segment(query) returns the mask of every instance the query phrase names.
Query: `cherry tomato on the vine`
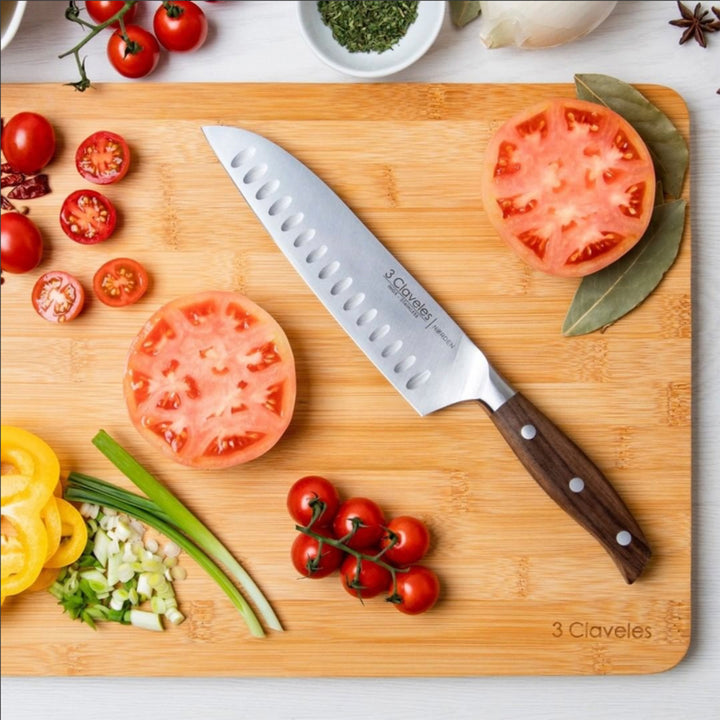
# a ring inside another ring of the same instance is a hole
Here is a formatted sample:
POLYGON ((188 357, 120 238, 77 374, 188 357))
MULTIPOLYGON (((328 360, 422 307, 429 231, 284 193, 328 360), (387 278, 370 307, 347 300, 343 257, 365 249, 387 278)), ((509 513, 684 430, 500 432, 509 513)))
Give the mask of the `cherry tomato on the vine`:
POLYGON ((39 315, 46 320, 53 323, 64 323, 73 320, 82 311, 85 300, 84 289, 78 280, 70 274, 62 271, 51 271, 42 275, 36 282, 31 295, 34 308, 39 315))
POLYGON ((68 237, 81 244, 95 244, 107 240, 116 228, 117 214, 112 202, 98 191, 82 189, 71 193, 63 202, 60 213, 60 223, 63 230, 68 237))
POLYGON ((171 2, 163 3, 157 8, 153 20, 153 29, 158 40, 167 50, 178 52, 190 52, 199 49, 206 40, 208 32, 208 22, 203 10, 193 2, 186 0, 171 0, 171 2))
POLYGON ((149 75, 157 66, 160 56, 160 50, 157 40, 154 35, 138 25, 126 25, 125 30, 129 42, 126 42, 120 29, 116 30, 110 37, 107 46, 107 55, 114 68, 122 75, 129 78, 140 78, 149 75))
MULTIPOLYGON (((406 571, 396 572, 396 579, 397 585, 394 592, 388 599, 400 612, 411 615, 423 613, 431 609, 437 602, 440 592, 440 582, 435 572, 429 568, 421 565, 413 565, 406 571)), ((392 586, 388 590, 393 593, 392 586)))
POLYGON ((42 115, 32 112, 22 112, 13 116, 3 127, 1 145, 6 160, 15 172, 30 174, 37 172, 47 165, 54 156, 56 145, 54 129, 48 120, 42 115))
POLYGON ((43 242, 41 233, 35 224, 26 216, 18 212, 3 212, 1 219, 1 263, 3 271, 19 274, 27 272, 33 269, 40 263, 43 253, 43 242))
POLYGON ((382 511, 378 505, 370 499, 362 497, 355 497, 344 501, 340 506, 333 522, 333 529, 336 538, 341 539, 346 538, 345 544, 354 549, 358 550, 377 545, 383 533, 383 528, 385 524, 385 519, 382 511))
MULTIPOLYGON (((86 0, 85 7, 89 15, 96 23, 101 24, 107 21, 124 7, 125 3, 123 0, 86 0)), ((137 9, 137 4, 129 7, 123 16, 123 20, 126 24, 132 22, 135 16, 137 9)), ((119 22, 117 21, 108 26, 114 28, 119 27, 119 22)))
POLYGON ((398 516, 390 520, 380 541, 380 549, 387 548, 382 557, 387 562, 398 567, 405 567, 420 561, 429 549, 430 543, 430 534, 425 524, 417 518, 410 516, 398 516))
POLYGON ((93 280, 93 289, 95 294, 104 304, 115 307, 123 307, 137 302, 146 292, 148 285, 148 273, 140 263, 130 258, 115 258, 102 265, 95 274, 93 280))
MULTIPOLYGON (((338 568, 343 560, 344 555, 343 551, 327 543, 320 543, 316 538, 301 532, 295 539, 291 547, 291 559, 295 569, 305 577, 317 579, 328 576, 338 568)), ((313 531, 318 535, 329 537, 329 533, 321 528, 317 528, 313 531)))
POLYGON ((318 508, 318 513, 322 507, 322 514, 318 516, 313 524, 313 527, 326 527, 332 524, 340 503, 338 491, 330 481, 323 477, 311 475, 299 479, 290 488, 287 498, 287 509, 292 518, 300 525, 307 526, 313 521, 314 508, 318 508))
POLYGON ((76 168, 81 176, 85 179, 96 184, 105 185, 117 182, 123 178, 129 170, 131 158, 129 146, 122 136, 111 131, 101 130, 93 133, 82 141, 76 151, 75 160, 76 168))
POLYGON ((384 567, 370 560, 363 558, 359 560, 354 555, 346 555, 340 567, 340 575, 343 586, 348 593, 359 598, 371 598, 387 591, 391 583, 391 572, 384 567))

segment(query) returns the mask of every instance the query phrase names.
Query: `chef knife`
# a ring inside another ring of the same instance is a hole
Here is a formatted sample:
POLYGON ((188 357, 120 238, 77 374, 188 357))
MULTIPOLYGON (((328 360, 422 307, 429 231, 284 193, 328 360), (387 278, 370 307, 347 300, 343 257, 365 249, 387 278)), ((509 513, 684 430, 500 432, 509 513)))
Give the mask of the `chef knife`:
POLYGON ((478 400, 526 469, 553 500, 597 539, 615 562, 627 583, 635 582, 650 559, 651 551, 640 527, 617 492, 596 465, 579 448, 491 366, 487 358, 402 264, 394 257, 326 183, 298 159, 267 138, 240 128, 217 125, 202 128, 207 140, 237 188, 286 257, 333 316, 381 372, 421 416, 462 401, 478 400))

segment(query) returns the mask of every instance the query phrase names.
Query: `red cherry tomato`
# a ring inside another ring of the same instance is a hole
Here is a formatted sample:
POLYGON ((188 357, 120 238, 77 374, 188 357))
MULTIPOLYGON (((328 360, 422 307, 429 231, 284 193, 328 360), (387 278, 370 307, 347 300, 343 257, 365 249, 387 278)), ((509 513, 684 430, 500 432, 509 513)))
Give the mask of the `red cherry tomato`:
POLYGON ((425 524, 417 518, 410 516, 399 516, 391 519, 380 541, 380 549, 387 548, 382 557, 386 562, 398 567, 406 567, 420 561, 429 549, 430 543, 430 534, 425 524))
POLYGON ((179 52, 189 52, 194 51, 201 47, 207 38, 208 30, 208 22, 202 9, 193 2, 185 0, 172 0, 172 2, 161 4, 156 10, 153 21, 153 30, 160 43, 168 50, 179 52))
POLYGON ((316 507, 321 514, 315 520, 312 527, 326 527, 332 524, 334 518, 340 503, 338 491, 330 481, 320 476, 306 476, 296 481, 290 488, 287 498, 287 507, 290 515, 297 523, 303 526, 309 526, 313 519, 316 507))
POLYGON ((63 230, 68 237, 81 244, 95 244, 107 240, 113 232, 116 226, 117 218, 116 210, 110 201, 102 194, 93 190, 79 190, 70 194, 63 202, 60 213, 60 223, 63 230))
POLYGON ((83 287, 77 279, 68 273, 61 271, 51 271, 42 275, 36 282, 31 295, 34 308, 41 317, 52 323, 63 323, 71 321, 79 315, 83 308, 85 300, 85 295, 83 287))
POLYGON ((115 183, 123 178, 129 170, 131 157, 128 145, 122 136, 113 132, 102 130, 94 133, 81 142, 76 152, 75 159, 76 167, 79 173, 84 179, 97 184, 103 185, 115 183))
POLYGON ((32 174, 37 172, 47 165, 54 156, 56 144, 54 129, 48 120, 42 115, 32 112, 21 112, 11 118, 4 126, 2 133, 1 147, 6 160, 14 171, 27 174, 32 174))
MULTIPOLYGON (((96 23, 101 24, 107 21, 124 7, 125 3, 123 0, 86 0, 85 7, 89 15, 96 23)), ((124 23, 132 23, 137 10, 137 4, 129 7, 123 16, 124 23)), ((119 27, 119 22, 117 21, 108 26, 114 28, 119 27)))
POLYGON ((346 555, 340 567, 340 575, 343 586, 348 593, 363 599, 374 597, 387 590, 391 582, 391 574, 387 569, 370 560, 364 559, 358 560, 354 555, 346 555))
POLYGON ((117 258, 107 262, 101 266, 95 274, 93 280, 93 289, 95 294, 104 304, 115 307, 127 306, 136 302, 145 294, 148 286, 148 273, 139 262, 129 258, 117 258))
POLYGON ((43 253, 43 243, 42 236, 38 228, 28 217, 17 212, 4 212, 0 220, 1 226, 1 260, 2 270, 11 273, 24 273, 33 269, 40 263, 43 253))
MULTIPOLYGON (((295 539, 291 548, 291 559, 296 570, 306 577, 317 579, 328 576, 340 566, 344 556, 343 551, 331 545, 324 543, 320 544, 317 539, 301 532, 295 539)), ((319 528, 313 531, 325 537, 330 537, 326 530, 319 528)))
POLYGON ((406 571, 396 573, 396 585, 395 592, 388 598, 400 612, 412 615, 423 613, 431 609, 437 602, 440 592, 440 582, 435 572, 429 568, 419 565, 413 565, 406 571))
POLYGON ((126 25, 126 32, 129 42, 126 42, 120 29, 116 30, 110 37, 107 46, 107 55, 114 68, 122 75, 129 78, 140 78, 149 75, 157 66, 160 56, 160 48, 154 35, 138 25, 126 25))
POLYGON ((344 501, 340 506, 333 522, 333 529, 336 538, 341 539, 347 538, 344 542, 350 547, 357 550, 376 546, 382 536, 385 519, 381 509, 374 501, 363 497, 356 497, 344 501))
POLYGON ((527 263, 538 270, 557 276, 584 276, 595 272, 614 262, 637 243, 647 228, 654 207, 655 177, 652 159, 644 142, 627 120, 603 105, 574 99, 558 98, 536 105, 509 119, 491 138, 485 156, 482 183, 483 205, 488 218, 501 238, 527 263))

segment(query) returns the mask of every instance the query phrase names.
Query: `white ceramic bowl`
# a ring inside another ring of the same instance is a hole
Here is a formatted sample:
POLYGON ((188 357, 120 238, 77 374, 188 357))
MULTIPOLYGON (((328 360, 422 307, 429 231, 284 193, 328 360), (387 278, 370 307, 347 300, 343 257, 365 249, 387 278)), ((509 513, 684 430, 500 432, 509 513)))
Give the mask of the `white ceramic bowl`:
POLYGON ((435 41, 441 29, 446 11, 446 0, 420 0, 418 7, 418 16, 410 26, 405 36, 392 48, 383 52, 350 52, 333 38, 332 31, 323 22, 315 0, 300 0, 297 4, 298 16, 302 33, 309 45, 319 58, 335 70, 353 76, 367 78, 383 77, 403 70, 423 56, 435 41))
POLYGON ((0 50, 4 50, 16 34, 22 19, 27 4, 26 0, 15 1, 13 0, 0 0, 1 36, 0 50))

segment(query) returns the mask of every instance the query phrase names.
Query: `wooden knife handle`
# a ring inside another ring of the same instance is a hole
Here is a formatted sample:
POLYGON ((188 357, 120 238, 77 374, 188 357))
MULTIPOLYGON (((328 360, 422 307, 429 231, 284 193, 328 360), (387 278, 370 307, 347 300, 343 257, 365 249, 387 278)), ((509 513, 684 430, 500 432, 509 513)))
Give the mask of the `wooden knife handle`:
POLYGON ((560 430, 520 393, 516 393, 489 416, 528 471, 552 499, 600 542, 615 562, 627 583, 631 584, 638 578, 651 557, 651 550, 638 524, 612 485, 592 461, 560 430))

